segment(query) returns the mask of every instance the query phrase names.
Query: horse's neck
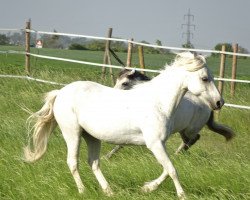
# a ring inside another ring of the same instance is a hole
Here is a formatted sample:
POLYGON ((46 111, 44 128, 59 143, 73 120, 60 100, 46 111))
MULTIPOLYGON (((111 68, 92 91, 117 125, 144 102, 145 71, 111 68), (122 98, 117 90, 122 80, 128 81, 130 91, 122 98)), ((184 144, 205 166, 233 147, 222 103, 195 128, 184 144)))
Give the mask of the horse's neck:
POLYGON ((184 85, 184 80, 185 78, 184 73, 178 73, 178 74, 170 72, 163 74, 159 75, 157 82, 159 81, 160 84, 159 89, 154 90, 158 93, 157 95, 159 98, 159 105, 161 110, 166 117, 170 118, 176 110, 181 100, 187 91, 186 87, 184 85))

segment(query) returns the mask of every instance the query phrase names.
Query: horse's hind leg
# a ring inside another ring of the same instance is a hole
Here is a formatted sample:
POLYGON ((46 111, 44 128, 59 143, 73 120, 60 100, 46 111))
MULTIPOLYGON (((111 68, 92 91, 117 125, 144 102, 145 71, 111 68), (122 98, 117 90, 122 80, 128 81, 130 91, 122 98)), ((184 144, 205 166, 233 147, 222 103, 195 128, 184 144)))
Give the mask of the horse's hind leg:
POLYGON ((200 134, 196 134, 193 138, 189 140, 186 146, 185 148, 184 146, 184 150, 187 150, 193 145, 200 139, 200 134))
POLYGON ((79 193, 83 193, 85 188, 80 177, 79 172, 78 166, 79 150, 81 135, 82 130, 81 129, 80 127, 74 127, 74 129, 69 129, 60 127, 67 146, 67 163, 71 173, 72 174, 78 189, 79 193))
POLYGON ((183 131, 182 132, 181 130, 180 135, 182 139, 182 142, 176 151, 175 154, 177 154, 181 152, 185 149, 186 150, 188 150, 188 148, 186 148, 186 144, 188 143, 189 139, 185 134, 185 130, 183 131))
POLYGON ((110 159, 113 155, 114 154, 120 150, 120 149, 124 147, 121 145, 116 145, 105 157, 106 159, 110 159))
POLYGON ((185 132, 183 131, 184 132, 180 132, 180 134, 182 138, 182 142, 181 144, 176 151, 175 154, 177 154, 184 150, 186 151, 194 144, 200 139, 200 135, 199 133, 195 134, 196 135, 192 138, 191 139, 187 137, 185 132))
POLYGON ((83 134, 83 136, 87 144, 88 148, 88 162, 102 189, 104 193, 108 195, 109 196, 111 196, 113 193, 109 185, 101 171, 99 166, 100 158, 99 159, 100 154, 101 144, 100 140, 97 139, 86 133, 87 134, 83 134))

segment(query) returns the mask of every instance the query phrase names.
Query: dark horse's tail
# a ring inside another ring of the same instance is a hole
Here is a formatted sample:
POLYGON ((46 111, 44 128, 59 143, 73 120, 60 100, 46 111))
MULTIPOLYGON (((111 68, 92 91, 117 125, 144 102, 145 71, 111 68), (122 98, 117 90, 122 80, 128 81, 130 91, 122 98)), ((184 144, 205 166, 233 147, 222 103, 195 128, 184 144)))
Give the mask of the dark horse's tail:
POLYGON ((212 131, 224 136, 227 141, 231 140, 235 135, 234 131, 228 127, 224 125, 217 123, 214 121, 214 111, 211 111, 211 113, 209 119, 207 123, 208 128, 212 131))

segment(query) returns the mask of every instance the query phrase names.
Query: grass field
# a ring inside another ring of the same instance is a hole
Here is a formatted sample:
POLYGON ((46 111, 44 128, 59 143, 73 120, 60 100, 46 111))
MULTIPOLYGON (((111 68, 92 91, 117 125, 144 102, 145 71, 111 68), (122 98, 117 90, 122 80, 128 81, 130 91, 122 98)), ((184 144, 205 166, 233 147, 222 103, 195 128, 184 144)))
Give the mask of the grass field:
MULTIPOLYGON (((144 147, 129 146, 123 149, 110 160, 102 159, 101 166, 103 172, 115 193, 114 197, 106 197, 102 192, 86 161, 86 144, 82 142, 80 153, 80 173, 86 187, 86 193, 79 195, 66 163, 66 145, 58 129, 50 138, 48 151, 42 159, 33 165, 22 162, 22 149, 27 143, 27 136, 25 123, 28 116, 20 107, 25 106, 34 111, 41 108, 43 94, 51 90, 60 88, 60 86, 51 85, 19 79, 0 78, 0 111, 1 115, 0 122, 0 199, 6 200, 15 199, 136 199, 141 199, 177 199, 172 179, 168 179, 154 192, 145 194, 141 191, 141 187, 144 183, 157 177, 161 174, 162 170, 150 152, 144 147)), ((199 200, 204 199, 209 200, 214 199, 246 200, 250 199, 250 111, 231 108, 224 106, 218 118, 219 122, 226 124, 235 130, 236 136, 231 142, 226 143, 223 138, 204 128, 201 133, 201 139, 186 153, 177 156, 173 154, 181 141, 178 134, 173 135, 167 143, 167 148, 171 158, 179 174, 180 181, 189 199, 199 200)), ((106 81, 100 80, 101 68, 48 60, 31 58, 32 76, 63 83, 69 83, 76 80, 90 80, 99 82, 108 85, 112 85, 108 77, 106 81)), ((42 49, 39 53, 43 54, 102 63, 104 52, 75 51, 42 49)), ((0 54, 0 74, 25 75, 24 68, 24 55, 0 54)), ((224 96, 227 103, 233 103, 244 105, 250 105, 250 84, 237 84, 236 97, 232 98, 229 94, 230 83, 226 83, 224 96)), ((160 69, 166 62, 170 62, 174 56, 168 55, 145 55, 145 64, 153 69, 160 69)), ((238 78, 250 80, 250 59, 238 59, 238 78)), ((219 58, 208 58, 208 64, 216 76, 218 74, 219 58)), ((101 154, 106 154, 114 146, 103 142, 101 154)), ((231 58, 227 59, 226 77, 230 77, 231 58)), ((133 64, 138 66, 137 54, 133 54, 133 64)), ((126 55, 119 53, 119 57, 125 61, 126 55)), ((0 50, 7 50, 11 47, 0 47, 0 50)), ((32 49, 33 53, 38 50, 32 49)))

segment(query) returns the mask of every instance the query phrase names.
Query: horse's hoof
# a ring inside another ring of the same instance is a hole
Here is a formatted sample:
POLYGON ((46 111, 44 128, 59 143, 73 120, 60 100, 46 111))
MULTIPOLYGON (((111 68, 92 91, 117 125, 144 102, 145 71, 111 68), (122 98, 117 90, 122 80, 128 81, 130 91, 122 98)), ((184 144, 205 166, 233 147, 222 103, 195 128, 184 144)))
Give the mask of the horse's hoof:
POLYGON ((184 192, 180 194, 178 194, 178 198, 181 200, 186 200, 187 199, 184 193, 184 192))
POLYGON ((146 182, 142 188, 142 191, 146 193, 151 192, 157 189, 158 188, 158 184, 157 184, 153 182, 146 182))
POLYGON ((109 187, 103 190, 103 191, 106 195, 110 197, 114 195, 114 194, 111 188, 109 187))
POLYGON ((83 186, 82 188, 78 188, 78 190, 79 194, 83 194, 85 189, 83 186))

